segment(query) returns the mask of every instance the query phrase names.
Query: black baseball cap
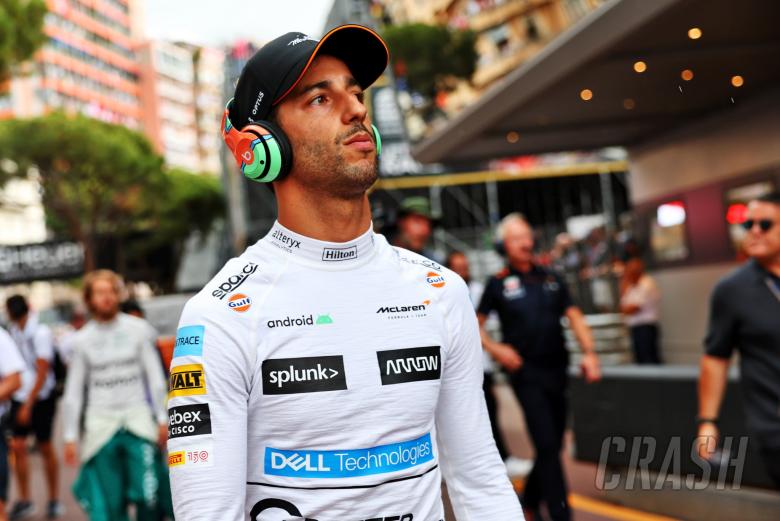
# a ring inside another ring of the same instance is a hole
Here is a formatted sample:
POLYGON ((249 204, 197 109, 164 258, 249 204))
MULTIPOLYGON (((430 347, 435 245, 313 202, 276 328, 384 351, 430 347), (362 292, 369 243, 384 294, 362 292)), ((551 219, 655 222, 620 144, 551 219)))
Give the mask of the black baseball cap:
POLYGON ((245 65, 237 83, 233 102, 230 109, 230 120, 239 129, 250 123, 266 119, 273 106, 282 101, 294 88, 306 72, 317 55, 324 54, 339 58, 345 63, 361 87, 366 89, 381 76, 389 61, 389 52, 385 43, 377 33, 366 27, 358 25, 344 25, 332 29, 319 41, 299 32, 290 32, 269 42, 256 52, 245 65))

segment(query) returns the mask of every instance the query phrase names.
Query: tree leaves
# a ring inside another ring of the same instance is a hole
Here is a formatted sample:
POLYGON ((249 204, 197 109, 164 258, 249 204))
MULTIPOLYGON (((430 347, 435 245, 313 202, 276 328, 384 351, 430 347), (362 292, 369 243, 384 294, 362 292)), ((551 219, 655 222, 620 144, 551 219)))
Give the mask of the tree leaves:
POLYGON ((8 79, 15 65, 31 58, 36 51, 46 40, 46 36, 42 30, 44 18, 47 12, 47 8, 44 0, 0 0, 0 81, 8 79))

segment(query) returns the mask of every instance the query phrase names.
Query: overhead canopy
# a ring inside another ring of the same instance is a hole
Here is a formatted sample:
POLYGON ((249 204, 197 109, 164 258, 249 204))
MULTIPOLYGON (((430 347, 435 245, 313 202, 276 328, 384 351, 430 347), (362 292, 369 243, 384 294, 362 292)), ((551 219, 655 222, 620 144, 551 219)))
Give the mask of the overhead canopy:
POLYGON ((556 39, 539 54, 508 75, 476 102, 412 151, 420 162, 465 163, 516 155, 634 145, 717 111, 727 110, 780 81, 780 2, 773 0, 616 0, 606 3, 556 39), (636 61, 645 62, 646 70, 640 74, 634 70, 636 61), (698 40, 688 37, 692 27, 702 31, 698 40), (589 102, 581 99, 586 88, 593 94, 589 102), (687 68, 694 77, 686 81, 681 76, 687 68))

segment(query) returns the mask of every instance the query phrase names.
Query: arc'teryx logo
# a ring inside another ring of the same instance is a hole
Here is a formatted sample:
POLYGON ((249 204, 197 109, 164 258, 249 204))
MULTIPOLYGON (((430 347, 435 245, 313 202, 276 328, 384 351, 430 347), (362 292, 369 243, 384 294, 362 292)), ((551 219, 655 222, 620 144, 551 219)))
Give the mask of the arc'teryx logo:
POLYGON ((380 351, 377 354, 381 377, 382 385, 388 385, 428 380, 436 380, 440 378, 441 371, 440 360, 440 345, 414 348, 380 351))
POLYGON ((322 255, 322 261, 330 262, 331 261, 341 261, 355 259, 358 255, 357 246, 354 246, 346 248, 323 248, 322 255))
POLYGON ((213 296, 221 300, 227 295, 235 291, 240 286, 253 274, 257 271, 258 265, 252 262, 248 262, 242 269, 240 273, 231 276, 225 281, 220 284, 216 289, 212 291, 212 296, 213 296))
POLYGON ((266 359, 262 365, 263 387, 263 394, 269 395, 290 394, 339 390, 347 390, 343 360, 343 356, 322 356, 320 357, 309 357, 278 359, 266 359))
POLYGON ((282 249, 291 253, 293 248, 300 249, 301 241, 293 238, 287 235, 281 230, 275 230, 273 234, 272 233, 272 238, 276 240, 273 244, 282 249))

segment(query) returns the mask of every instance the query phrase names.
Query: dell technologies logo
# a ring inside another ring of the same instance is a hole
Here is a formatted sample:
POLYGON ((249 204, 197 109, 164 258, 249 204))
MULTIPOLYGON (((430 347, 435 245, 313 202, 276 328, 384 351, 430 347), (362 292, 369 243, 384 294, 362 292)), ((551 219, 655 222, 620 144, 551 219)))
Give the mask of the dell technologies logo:
POLYGON ((252 262, 248 262, 242 269, 240 273, 232 275, 225 281, 220 284, 216 289, 212 291, 212 296, 213 296, 221 300, 227 295, 235 291, 240 286, 253 274, 257 271, 258 265, 252 262))
POLYGON ((351 246, 353 247, 341 248, 323 248, 322 253, 322 261, 328 262, 349 260, 356 259, 358 256, 357 246, 351 246))
POLYGON ((270 395, 292 394, 341 390, 347 389, 343 359, 343 356, 322 356, 279 359, 267 359, 262 364, 263 394, 270 395))

